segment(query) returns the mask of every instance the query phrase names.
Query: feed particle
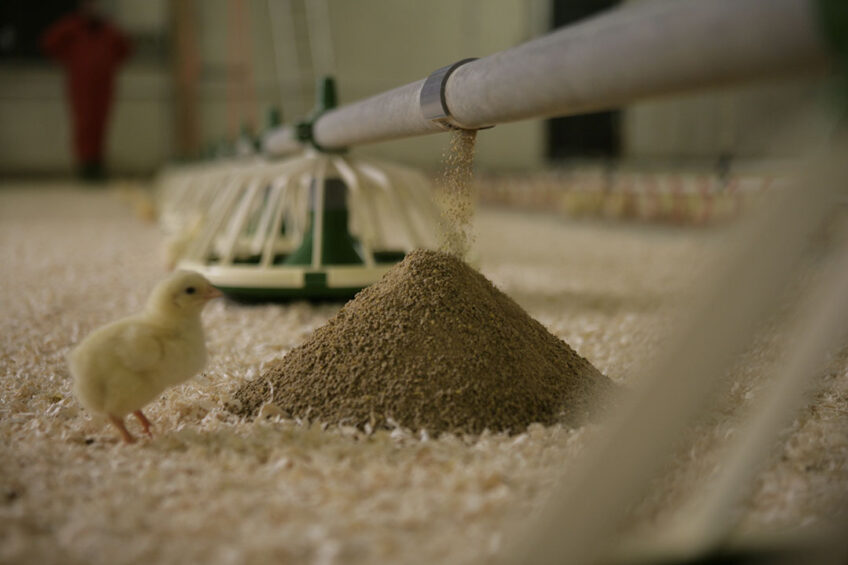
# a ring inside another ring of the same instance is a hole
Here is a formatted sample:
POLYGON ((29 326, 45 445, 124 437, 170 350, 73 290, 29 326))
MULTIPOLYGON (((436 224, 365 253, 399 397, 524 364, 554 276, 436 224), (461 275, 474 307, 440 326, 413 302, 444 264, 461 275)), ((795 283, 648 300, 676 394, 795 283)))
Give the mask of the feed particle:
POLYGON ((472 224, 474 209, 473 164, 477 130, 452 130, 450 136, 450 143, 442 159, 444 168, 440 181, 440 202, 442 210, 439 239, 439 250, 456 256, 461 259, 465 258, 473 242, 472 224))
POLYGON ((244 384, 234 393, 236 413, 252 417, 268 401, 295 417, 365 428, 400 426, 432 433, 479 433, 485 429, 518 433, 534 422, 549 424, 560 420, 573 425, 585 417, 595 394, 612 388, 610 381, 564 342, 553 335, 480 274, 451 254, 417 249, 372 286, 362 291, 325 325, 255 379, 244 384))

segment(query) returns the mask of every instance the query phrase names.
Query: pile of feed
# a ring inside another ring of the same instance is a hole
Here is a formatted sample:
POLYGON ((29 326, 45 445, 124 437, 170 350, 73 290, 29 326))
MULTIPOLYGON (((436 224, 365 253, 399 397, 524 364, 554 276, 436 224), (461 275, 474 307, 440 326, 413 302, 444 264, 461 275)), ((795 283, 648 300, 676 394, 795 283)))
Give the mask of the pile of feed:
POLYGON ((242 385, 235 393, 235 412, 245 416, 254 415, 265 402, 273 403, 293 416, 334 424, 376 428, 395 425, 436 434, 447 432, 479 433, 483 430, 521 432, 531 423, 578 422, 588 413, 592 399, 612 386, 609 380, 569 346, 549 332, 483 276, 453 255, 434 251, 418 250, 346 305, 333 319, 258 377, 242 385))

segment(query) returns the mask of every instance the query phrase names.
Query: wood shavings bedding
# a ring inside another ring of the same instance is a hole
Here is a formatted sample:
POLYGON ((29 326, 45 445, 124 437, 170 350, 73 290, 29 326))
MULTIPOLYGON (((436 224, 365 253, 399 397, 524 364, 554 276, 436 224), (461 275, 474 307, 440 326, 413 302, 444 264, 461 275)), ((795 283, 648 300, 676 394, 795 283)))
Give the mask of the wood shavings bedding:
MULTIPOLYGON (((0 301, 0 562, 29 563, 381 563, 484 563, 511 541, 517 525, 538 513, 560 471, 581 455, 592 429, 534 425, 520 435, 443 436, 434 440, 400 428, 367 435, 351 428, 308 425, 270 415, 253 422, 238 419, 223 409, 231 390, 297 344, 337 312, 338 306, 305 304, 246 306, 223 302, 212 304, 205 315, 210 361, 203 375, 166 393, 148 409, 157 437, 133 446, 123 446, 105 422, 93 420, 72 398, 64 354, 93 328, 138 309, 150 288, 162 275, 159 234, 154 226, 140 222, 113 194, 70 187, 26 185, 0 189, 0 259, 4 268, 0 301)), ((477 224, 482 272, 544 325, 613 379, 625 384, 668 329, 668 313, 723 245, 715 232, 562 222, 557 219, 483 210, 477 224), (546 242, 542 247, 526 247, 526 241, 546 242)), ((802 417, 775 464, 762 476, 744 514, 746 527, 758 528, 827 520, 835 511, 832 501, 848 489, 848 375, 843 364, 829 376, 824 391, 802 417)), ((662 512, 697 485, 708 469, 676 473, 652 511, 662 512)), ((723 419, 717 418, 692 456, 706 462, 722 439, 723 419)), ((742 380, 737 391, 739 407, 746 405, 749 386, 742 380)))

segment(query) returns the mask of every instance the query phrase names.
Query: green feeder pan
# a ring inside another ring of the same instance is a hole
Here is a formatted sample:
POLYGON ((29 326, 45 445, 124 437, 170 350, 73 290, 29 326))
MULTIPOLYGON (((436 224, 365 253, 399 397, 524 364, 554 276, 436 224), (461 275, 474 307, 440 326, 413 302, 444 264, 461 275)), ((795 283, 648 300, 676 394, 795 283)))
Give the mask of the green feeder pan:
POLYGON ((372 161, 356 162, 347 156, 312 153, 277 164, 248 167, 240 176, 233 173, 212 201, 202 226, 177 266, 200 272, 225 293, 238 300, 269 301, 298 299, 335 300, 348 299, 380 278, 413 248, 434 246, 438 212, 430 199, 428 182, 416 172, 396 166, 382 168, 372 161))

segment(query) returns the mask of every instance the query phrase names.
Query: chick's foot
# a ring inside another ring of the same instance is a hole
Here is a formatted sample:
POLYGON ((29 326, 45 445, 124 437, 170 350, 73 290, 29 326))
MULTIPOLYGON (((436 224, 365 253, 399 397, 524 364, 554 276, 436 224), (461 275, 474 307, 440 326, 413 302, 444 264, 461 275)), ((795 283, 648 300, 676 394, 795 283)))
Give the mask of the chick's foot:
POLYGON ((125 443, 132 444, 137 440, 133 437, 127 429, 122 419, 115 416, 109 415, 109 420, 117 427, 120 432, 125 443))
POLYGON ((153 438, 151 430, 152 424, 142 412, 141 410, 137 410, 137 411, 132 412, 142 425, 144 433, 149 437, 153 438))

